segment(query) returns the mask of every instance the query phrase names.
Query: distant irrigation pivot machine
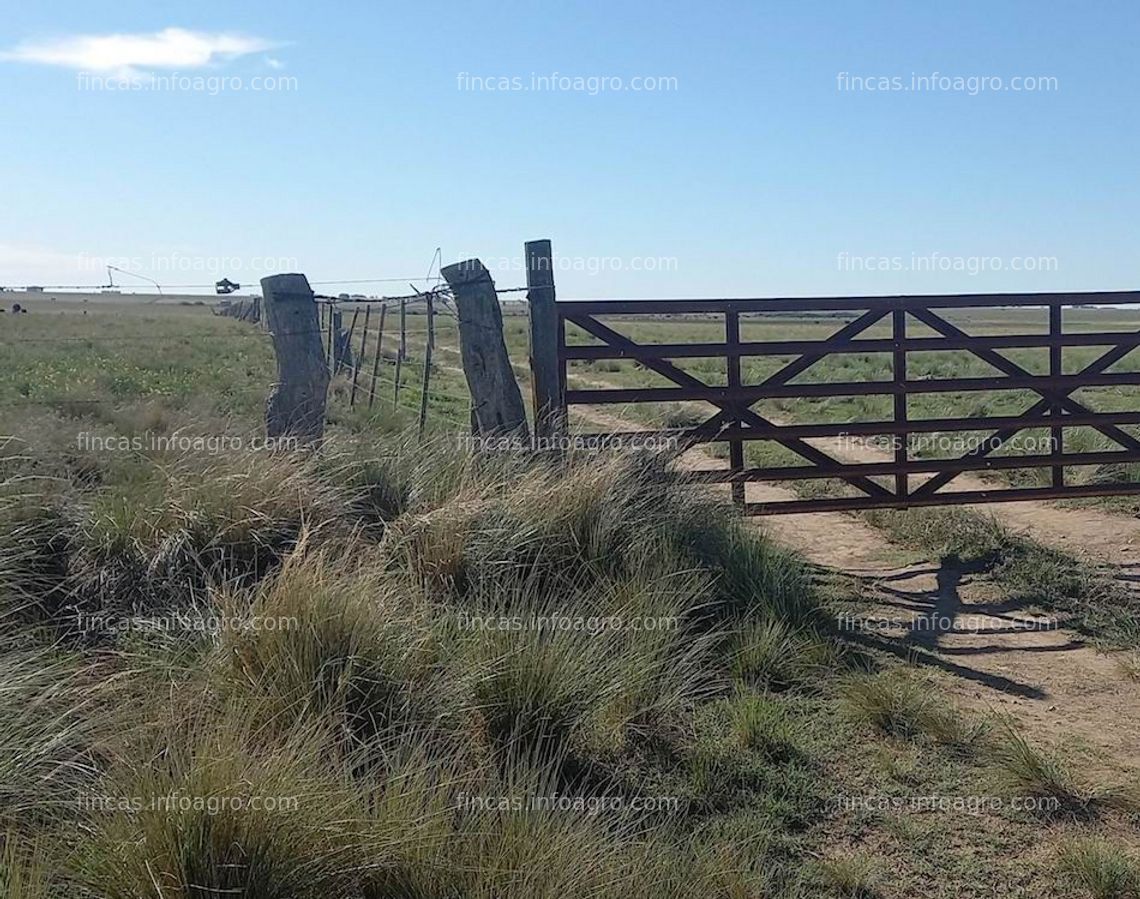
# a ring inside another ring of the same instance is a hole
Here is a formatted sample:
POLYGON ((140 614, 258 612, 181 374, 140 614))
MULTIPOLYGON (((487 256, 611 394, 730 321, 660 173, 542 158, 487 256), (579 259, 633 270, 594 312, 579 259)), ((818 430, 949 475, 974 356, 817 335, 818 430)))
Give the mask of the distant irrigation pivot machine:
POLYGON ((1063 309, 1104 306, 1140 308, 1140 292, 1103 292, 759 299, 630 300, 556 301, 556 362, 563 407, 578 404, 615 404, 705 401, 717 411, 696 427, 653 432, 689 444, 716 442, 729 444, 729 468, 691 473, 698 482, 732 484, 733 497, 749 515, 871 509, 1140 494, 1140 482, 1066 483, 1070 467, 1140 463, 1140 439, 1121 427, 1140 424, 1140 409, 1100 412, 1074 395, 1082 389, 1140 385, 1140 371, 1109 371, 1140 344, 1140 331, 1089 330, 1088 319, 1080 329, 1063 327, 1063 309), (753 410, 758 401, 777 398, 822 398, 834 396, 889 396, 894 412, 885 420, 778 422, 753 410), (910 397, 975 391, 1021 391, 1031 399, 1019 414, 924 419, 907 413, 910 397), (623 319, 677 315, 724 320, 724 342, 647 344, 620 333, 623 319), (567 374, 571 360, 631 359, 665 379, 669 386, 568 389, 567 374), (774 313, 836 323, 836 330, 824 339, 742 341, 741 324, 774 313), (797 378, 830 355, 889 354, 891 378, 866 381, 821 381, 797 378), (837 479, 848 485, 847 495, 766 502, 745 502, 745 483, 837 479), (989 365, 994 373, 984 377, 908 377, 908 361, 913 353, 963 352, 989 365), (962 472, 1045 468, 1051 472, 1047 486, 946 490, 962 472), (745 442, 771 440, 800 456, 804 464, 772 467, 746 467, 745 442), (910 446, 925 436, 980 433, 968 451, 949 457, 919 457, 910 446), (967 329, 980 310, 1019 310, 1014 318, 1027 333, 970 334, 952 321, 957 317, 967 329), (1108 438, 1118 448, 1092 452, 1064 452, 1064 431, 1087 427, 1108 438), (871 461, 844 461, 835 439, 886 442, 889 456, 871 461), (724 358, 725 384, 710 385, 671 360, 724 358), (1029 428, 1050 434, 1045 453, 1016 454, 996 452, 1029 428), (742 358, 779 357, 780 366, 757 383, 742 382, 742 358), (1047 373, 1036 373, 1000 352, 1026 348, 1048 349, 1047 373), (1071 373, 1065 373, 1064 350, 1071 347, 1100 348, 1100 353, 1071 373), (1030 321, 1036 312, 1042 316, 1039 329, 1030 321))

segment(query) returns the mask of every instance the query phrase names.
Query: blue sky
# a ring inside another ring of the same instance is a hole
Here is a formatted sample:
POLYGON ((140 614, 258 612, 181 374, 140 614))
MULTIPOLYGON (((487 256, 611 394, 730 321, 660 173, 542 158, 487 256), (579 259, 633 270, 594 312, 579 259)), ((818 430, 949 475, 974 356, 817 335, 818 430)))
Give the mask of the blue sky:
MULTIPOLYGON (((802 3, 714 2, 229 3, 57 2, 7 8, 0 66, 5 139, 0 142, 0 284, 100 284, 105 260, 167 284, 208 282, 224 274, 248 284, 279 260, 317 280, 424 277, 437 246, 445 262, 484 257, 502 288, 519 284, 522 242, 548 236, 559 258, 556 281, 562 297, 675 297, 1121 289, 1140 288, 1140 114, 1140 4, 1129 2, 802 3), (242 90, 155 89, 148 78, 174 75, 242 79, 242 90), (478 81, 552 75, 594 82, 561 81, 531 90, 477 90, 478 81), (864 90, 857 79, 929 77, 913 90, 864 90), (132 90, 81 89, 82 79, 124 77, 143 86, 132 90), (291 88, 252 90, 253 78, 292 78, 291 88), (663 79, 659 90, 629 90, 638 77, 663 79), (1014 78, 1039 78, 1036 90, 1010 90, 1014 78)), ((381 284, 344 287, 383 293, 381 284)))

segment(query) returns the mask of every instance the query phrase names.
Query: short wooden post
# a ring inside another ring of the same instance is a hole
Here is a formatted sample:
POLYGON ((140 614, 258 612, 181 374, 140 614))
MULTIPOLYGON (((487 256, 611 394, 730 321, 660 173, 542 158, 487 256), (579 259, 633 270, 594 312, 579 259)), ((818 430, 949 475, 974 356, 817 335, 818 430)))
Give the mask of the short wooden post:
POLYGON ((262 278, 261 283, 268 325, 272 334, 277 363, 277 381, 268 400, 266 416, 267 434, 270 438, 290 436, 309 443, 323 438, 329 374, 320 337, 321 332, 318 311, 310 285, 303 274, 282 274, 262 278))
MULTIPOLYGON (((429 336, 425 347, 424 366, 421 390, 418 429, 418 433, 421 439, 425 431, 428 406, 428 395, 430 379, 433 346, 429 336)), ((433 317, 433 305, 432 296, 429 292, 426 296, 426 311, 428 323, 428 333, 431 334, 431 324, 433 317)))
POLYGON ((400 360, 406 358, 406 352, 407 348, 406 339, 406 298, 400 298, 400 313, 399 318, 400 336, 398 352, 398 356, 400 360))
POLYGON ((328 360, 327 364, 331 374, 333 371, 336 343, 334 328, 334 322, 336 314, 335 310, 335 306, 330 305, 327 318, 327 346, 328 360))
POLYGON ((477 432, 482 435, 517 435, 529 443, 529 430, 521 394, 512 369, 503 333, 502 315, 493 280, 481 261, 474 259, 444 267, 442 273, 453 293, 456 303, 462 363, 473 405, 473 416, 477 432))
POLYGON ((359 306, 353 310, 353 314, 348 331, 344 338, 343 348, 341 352, 341 369, 347 366, 353 366, 355 363, 355 353, 353 347, 354 334, 357 322, 360 313, 359 306))
POLYGON ((365 313, 360 354, 354 361, 352 384, 350 396, 350 408, 354 406, 357 389, 357 385, 360 369, 366 357, 367 343, 371 304, 365 306, 365 313))
POLYGON ((565 391, 562 382, 559 354, 559 331, 561 327, 556 306, 551 244, 550 240, 538 240, 525 243, 526 276, 529 319, 529 359, 532 378, 532 395, 535 435, 539 441, 559 438, 565 431, 566 423, 565 391))
POLYGON ((371 381, 369 393, 369 409, 372 409, 376 393, 376 384, 380 366, 382 361, 382 343, 384 331, 384 326, 386 314, 386 303, 381 303, 380 319, 378 329, 374 362, 371 377, 371 381))

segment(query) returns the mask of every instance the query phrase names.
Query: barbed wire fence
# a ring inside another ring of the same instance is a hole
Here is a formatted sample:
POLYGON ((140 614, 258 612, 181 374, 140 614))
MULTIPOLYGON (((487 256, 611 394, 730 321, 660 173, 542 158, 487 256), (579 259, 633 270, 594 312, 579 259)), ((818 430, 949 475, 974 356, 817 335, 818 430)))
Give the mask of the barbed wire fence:
MULTIPOLYGON (((366 402, 368 410, 383 408, 416 414, 421 436, 432 418, 459 428, 471 425, 472 399, 466 387, 458 331, 458 316, 453 295, 436 269, 435 284, 419 291, 411 281, 430 283, 439 256, 438 250, 426 279, 377 278, 316 280, 313 285, 408 283, 414 293, 366 298, 313 294, 318 307, 319 332, 329 373, 329 393, 345 392, 350 409, 366 402), (445 374, 460 376, 441 390, 436 379, 445 374), (456 328, 440 327, 440 320, 455 321, 456 328)), ((211 310, 215 316, 230 317, 254 327, 227 335, 238 339, 274 339, 269 330, 262 296, 247 296, 225 301, 211 310)), ((123 345, 180 342, 201 336, 201 330, 189 329, 181 332, 150 335, 114 334, 26 337, 26 342, 123 345)), ((80 291, 96 289, 101 285, 56 285, 43 290, 80 291)), ((96 405, 105 402, 106 398, 68 397, 67 403, 96 405)), ((526 287, 495 288, 495 294, 524 294, 526 287)), ((51 404, 31 399, 0 404, 5 406, 51 404)), ((182 288, 209 288, 211 284, 163 286, 182 288)))
MULTIPOLYGON (((458 323, 458 314, 452 293, 437 274, 435 285, 422 291, 409 283, 414 293, 365 299, 313 294, 318 307, 321 338, 330 377, 330 393, 342 385, 347 392, 349 408, 366 402, 369 411, 381 405, 417 414, 419 434, 424 434, 429 416, 463 428, 471 422, 471 398, 465 387, 448 390, 433 386, 433 378, 442 373, 464 374, 458 329, 440 329, 440 318, 458 323), (467 408, 465 415, 455 411, 456 406, 467 408)), ((527 287, 495 288, 497 295, 526 293, 527 287)))
POLYGON ((468 421, 447 407, 457 405, 470 407, 470 396, 432 386, 432 379, 445 365, 438 360, 438 354, 447 353, 459 359, 458 335, 454 346, 440 343, 437 325, 438 306, 445 291, 436 289, 415 294, 364 301, 343 301, 337 298, 317 295, 321 335, 330 377, 330 390, 336 390, 340 384, 347 392, 350 409, 366 402, 369 410, 385 404, 394 410, 404 410, 417 414, 420 434, 425 430, 429 413, 457 425, 465 425, 468 421), (346 326, 345 313, 351 313, 346 326))

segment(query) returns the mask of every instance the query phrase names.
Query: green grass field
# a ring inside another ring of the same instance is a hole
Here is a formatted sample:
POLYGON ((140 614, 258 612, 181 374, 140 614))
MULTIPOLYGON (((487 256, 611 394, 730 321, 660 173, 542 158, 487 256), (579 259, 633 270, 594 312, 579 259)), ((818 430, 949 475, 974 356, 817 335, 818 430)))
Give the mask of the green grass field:
MULTIPOLYGON (((453 320, 441 316, 425 439, 414 434, 423 356, 414 348, 398 402, 388 361, 371 411, 342 374, 332 385, 328 438, 317 452, 268 452, 255 445, 274 372, 271 340, 260 330, 196 307, 33 308, 3 322, 0 424, 0 895, 17 899, 203 899, 220 896, 371 899, 683 897, 1134 897, 1140 887, 1140 791, 1130 776, 1080 747, 1033 741, 1002 719, 957 710, 937 677, 836 629, 836 617, 866 604, 856 582, 820 574, 752 527, 716 496, 660 478, 660 459, 572 455, 563 466, 533 457, 474 457, 457 434, 467 415, 453 320), (151 438, 181 436, 204 442, 168 446, 151 438), (203 441, 220 434, 234 439, 219 450, 203 441)), ((1001 536, 968 533, 957 518, 937 532, 914 519, 879 522, 930 554, 987 555, 1001 536)), ((1007 594, 1041 588, 1043 558, 1022 547, 988 575, 1007 594)), ((710 322, 636 322, 639 339, 709 339, 710 322)), ((584 376, 624 384, 650 383, 646 371, 622 362, 579 367, 584 376)), ((818 321, 748 323, 745 339, 827 331, 818 321)), ((515 363, 525 363, 526 320, 509 315, 504 329, 515 363)), ((838 421, 867 411, 838 401, 809 411, 838 421)), ((857 380, 879 363, 847 360, 858 368, 829 374, 857 380)))

